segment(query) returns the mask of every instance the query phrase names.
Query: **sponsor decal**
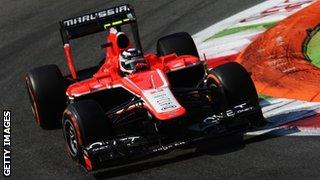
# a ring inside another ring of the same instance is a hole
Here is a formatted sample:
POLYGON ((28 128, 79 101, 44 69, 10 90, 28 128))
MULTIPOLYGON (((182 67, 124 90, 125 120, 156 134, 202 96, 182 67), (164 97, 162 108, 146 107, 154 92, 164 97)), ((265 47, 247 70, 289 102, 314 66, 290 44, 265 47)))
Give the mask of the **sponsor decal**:
POLYGON ((146 97, 150 102, 153 106, 157 112, 166 112, 171 111, 179 107, 179 105, 175 98, 167 87, 162 87, 164 88, 160 88, 153 90, 144 92, 146 97))
POLYGON ((163 111, 166 111, 168 109, 172 109, 178 107, 175 105, 168 105, 160 109, 163 111))
POLYGON ((226 111, 219 114, 215 114, 204 119, 203 122, 204 125, 214 125, 219 124, 222 119, 225 118, 230 118, 234 117, 239 114, 240 114, 254 110, 254 107, 246 105, 248 104, 246 103, 242 103, 242 104, 234 106, 232 109, 226 110, 226 111))
POLYGON ((177 147, 181 146, 186 144, 186 142, 182 141, 180 142, 179 142, 172 144, 164 146, 162 146, 158 148, 151 150, 154 152, 164 151, 177 147))
POLYGON ((85 149, 88 151, 96 152, 98 151, 102 151, 108 149, 106 150, 110 150, 110 147, 112 147, 116 145, 117 144, 115 140, 110 140, 112 141, 102 142, 97 142, 93 143, 85 149))
POLYGON ((3 110, 3 176, 6 177, 10 177, 11 175, 11 134, 10 130, 11 126, 11 111, 9 110, 3 110))
MULTIPOLYGON (((104 10, 97 12, 89 14, 88 14, 70 19, 62 21, 65 27, 69 27, 75 25, 88 22, 93 21, 97 19, 105 18, 105 17, 114 15, 120 13, 130 11, 129 7, 126 5, 124 5, 116 7, 110 9, 104 10)), ((121 22, 122 24, 122 19, 121 22)), ((115 21, 114 23, 116 23, 115 21)))
POLYGON ((216 125, 214 124, 219 124, 221 119, 223 118, 223 115, 215 115, 208 117, 203 120, 203 123, 207 125, 211 124, 216 125))
POLYGON ((254 107, 250 106, 247 105, 247 103, 243 103, 243 104, 238 105, 234 107, 232 111, 233 111, 234 114, 239 114, 250 111, 254 110, 254 107))
POLYGON ((95 147, 96 146, 102 146, 103 144, 103 142, 96 142, 92 144, 87 148, 90 149, 91 149, 95 147))
POLYGON ((114 150, 115 146, 120 145, 126 144, 124 145, 129 146, 130 146, 142 139, 140 136, 132 136, 123 138, 120 139, 107 141, 97 142, 93 143, 85 149, 93 152, 105 150, 110 150, 110 151, 114 150))

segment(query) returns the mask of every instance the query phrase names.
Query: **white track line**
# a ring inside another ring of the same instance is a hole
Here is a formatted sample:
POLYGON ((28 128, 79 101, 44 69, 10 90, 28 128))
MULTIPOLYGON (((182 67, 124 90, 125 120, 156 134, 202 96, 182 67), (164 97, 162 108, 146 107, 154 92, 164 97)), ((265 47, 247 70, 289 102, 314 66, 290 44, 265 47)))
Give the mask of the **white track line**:
POLYGON ((239 21, 246 18, 256 14, 273 7, 283 2, 283 0, 269 0, 264 2, 250 8, 244 11, 238 13, 213 25, 199 32, 194 35, 193 36, 194 39, 196 44, 202 42, 209 37, 208 36, 219 32, 235 24, 239 21))

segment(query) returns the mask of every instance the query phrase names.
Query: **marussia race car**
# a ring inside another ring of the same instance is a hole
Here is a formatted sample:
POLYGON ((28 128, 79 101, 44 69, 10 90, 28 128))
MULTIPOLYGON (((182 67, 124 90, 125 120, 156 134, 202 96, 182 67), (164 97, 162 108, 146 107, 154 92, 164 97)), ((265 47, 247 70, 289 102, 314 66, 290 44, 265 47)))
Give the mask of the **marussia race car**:
POLYGON ((142 53, 136 18, 132 7, 128 5, 122 5, 116 7, 60 21, 60 28, 67 64, 71 75, 63 76, 56 65, 47 65, 30 70, 26 76, 26 84, 37 124, 46 129, 51 129, 62 126, 63 134, 65 139, 67 150, 71 157, 89 171, 113 165, 134 161, 186 146, 207 138, 222 136, 229 134, 238 134, 243 135, 247 130, 266 124, 258 100, 257 93, 249 74, 240 64, 233 62, 216 61, 214 67, 208 69, 204 60, 200 60, 196 47, 190 35, 184 32, 172 34, 159 39, 157 43, 157 54, 151 53, 142 53), (101 46, 105 51, 105 57, 98 66, 78 71, 75 68, 69 40, 99 32, 107 33, 107 42, 101 46), (120 29, 126 26, 131 30, 134 44, 131 43, 131 39, 120 29))

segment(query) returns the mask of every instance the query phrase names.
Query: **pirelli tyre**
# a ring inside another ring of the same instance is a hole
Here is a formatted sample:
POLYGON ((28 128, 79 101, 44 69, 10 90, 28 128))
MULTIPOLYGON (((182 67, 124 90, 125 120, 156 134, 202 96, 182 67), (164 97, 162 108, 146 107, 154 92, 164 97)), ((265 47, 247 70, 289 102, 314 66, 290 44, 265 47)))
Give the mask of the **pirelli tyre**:
MULTIPOLYGON (((103 140, 107 140, 111 139, 113 135, 112 131, 111 122, 108 121, 102 108, 96 101, 92 100, 82 100, 68 105, 63 114, 62 123, 63 134, 65 139, 67 151, 71 158, 81 164, 85 164, 85 157, 82 153, 81 147, 85 147, 93 143, 98 142, 103 140)), ((85 166, 88 170, 92 170, 94 165, 91 164, 89 168, 87 164, 85 166)))
POLYGON ((66 97, 65 94, 65 90, 64 79, 59 69, 56 65, 47 65, 40 67, 36 68, 30 71, 26 74, 25 78, 27 89, 31 103, 32 110, 36 120, 36 123, 41 127, 45 129, 52 129, 60 127, 60 120, 62 116, 63 111, 65 107, 65 101, 66 97))
POLYGON ((159 56, 167 55, 172 53, 176 53, 178 55, 192 55, 198 57, 199 57, 199 55, 194 42, 191 36, 186 32, 178 32, 180 33, 176 33, 160 38, 157 43, 157 52, 159 56))
MULTIPOLYGON (((208 76, 208 80, 213 79, 218 85, 220 89, 220 94, 222 95, 219 100, 220 105, 224 107, 230 107, 235 106, 242 102, 249 102, 251 105, 259 107, 259 102, 257 92, 253 82, 249 74, 243 66, 235 62, 230 62, 225 64, 218 66, 210 70, 208 76)), ((266 122, 264 118, 261 109, 255 114, 247 117, 253 127, 259 127, 266 124, 266 122)))

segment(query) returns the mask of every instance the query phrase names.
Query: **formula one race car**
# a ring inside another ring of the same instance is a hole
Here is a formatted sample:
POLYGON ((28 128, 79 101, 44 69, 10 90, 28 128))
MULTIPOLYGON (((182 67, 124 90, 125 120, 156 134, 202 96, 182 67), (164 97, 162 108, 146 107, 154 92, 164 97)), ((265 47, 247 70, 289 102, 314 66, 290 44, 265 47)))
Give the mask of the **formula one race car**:
POLYGON ((172 34, 159 39, 157 43, 157 54, 149 53, 142 53, 136 18, 132 7, 128 5, 122 5, 116 7, 64 20, 60 22, 64 50, 70 75, 63 76, 56 65, 48 65, 36 68, 28 72, 26 76, 26 83, 36 121, 42 128, 50 129, 62 126, 64 136, 68 152, 72 158, 89 171, 116 164, 134 161, 185 146, 207 138, 222 136, 229 134, 244 134, 247 130, 266 124, 258 103, 258 98, 256 90, 248 72, 239 63, 217 61, 213 68, 208 69, 204 60, 200 60, 196 47, 190 35, 184 32, 172 34), (105 57, 99 65, 86 69, 78 71, 75 68, 69 40, 100 32, 107 33, 107 42, 101 46, 105 51, 105 57), (133 30, 130 37, 121 30, 125 26, 133 30))

